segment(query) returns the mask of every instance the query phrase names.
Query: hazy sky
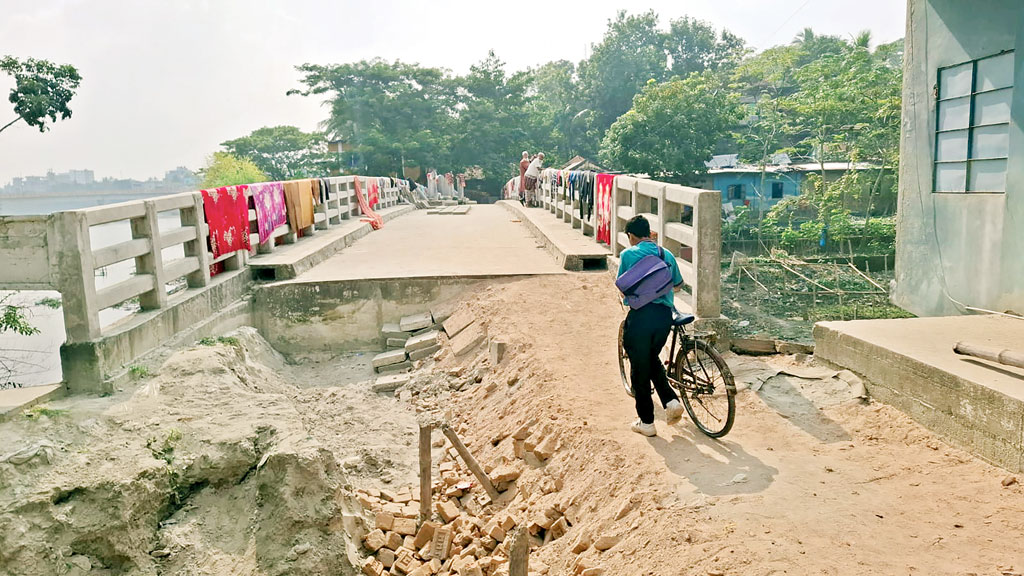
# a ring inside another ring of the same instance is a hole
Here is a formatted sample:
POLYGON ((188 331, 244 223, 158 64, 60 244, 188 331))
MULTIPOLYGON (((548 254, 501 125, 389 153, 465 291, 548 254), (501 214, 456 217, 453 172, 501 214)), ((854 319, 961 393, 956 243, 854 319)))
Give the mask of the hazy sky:
MULTIPOLYGON (((758 49, 789 41, 807 25, 822 33, 850 36, 870 28, 876 42, 888 42, 904 36, 905 4, 904 0, 699 0, 536 2, 368 0, 0 0, 0 55, 30 56, 76 65, 84 79, 71 105, 74 115, 43 134, 21 122, 0 134, 0 186, 15 176, 43 174, 49 169, 91 168, 101 176, 146 178, 180 165, 198 168, 219 143, 267 125, 292 124, 311 131, 327 113, 316 99, 284 95, 288 89, 299 87, 294 65, 305 63, 340 63, 375 57, 404 60, 464 72, 492 49, 515 70, 557 59, 581 60, 602 36, 608 20, 624 5, 633 13, 653 8, 666 26, 669 19, 689 15, 732 30, 758 49)), ((0 127, 15 116, 6 96, 14 82, 0 74, 0 127)))

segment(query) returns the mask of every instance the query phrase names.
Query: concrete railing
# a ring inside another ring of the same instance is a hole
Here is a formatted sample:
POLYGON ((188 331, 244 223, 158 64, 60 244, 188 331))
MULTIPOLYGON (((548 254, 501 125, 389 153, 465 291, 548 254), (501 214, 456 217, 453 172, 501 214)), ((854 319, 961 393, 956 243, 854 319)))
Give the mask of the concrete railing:
MULTIPOLYGON (((630 245, 624 230, 627 220, 640 213, 650 221, 652 232, 657 232, 658 244, 676 256, 691 309, 700 319, 718 319, 721 315, 720 270, 721 235, 721 196, 719 191, 705 190, 624 175, 616 175, 612 185, 610 230, 612 242, 609 248, 615 256, 630 245)), ((571 199, 566 187, 555 184, 550 171, 546 171, 538 184, 537 199, 543 207, 585 236, 596 237, 597 207, 593 208, 589 217, 580 215, 578 199, 571 199)), ((508 181, 505 190, 512 190, 512 197, 517 197, 518 181, 518 176, 508 181)))
MULTIPOLYGON (((278 227, 266 242, 259 245, 255 210, 250 207, 249 215, 252 252, 238 251, 214 258, 207 248, 208 231, 201 192, 188 192, 160 197, 38 216, 0 217, 0 289, 57 290, 61 293, 67 343, 87 342, 104 336, 99 312, 137 298, 141 311, 156 310, 169 305, 171 287, 203 288, 211 282, 210 265, 221 262, 228 271, 244 269, 250 259, 273 251, 278 237, 284 237, 283 243, 296 243, 299 235, 286 224, 278 227), (126 261, 134 261, 134 273, 123 280, 98 286, 96 279, 106 268, 126 261), (126 232, 104 246, 93 248, 93 228, 123 222, 126 232), (162 230, 160 215, 178 212, 177 225, 162 230)), ((330 177, 328 200, 315 206, 314 225, 301 232, 304 238, 362 214, 355 195, 353 176, 330 177)), ((399 187, 389 185, 380 187, 377 208, 389 208, 399 203, 399 187)), ((360 177, 366 194, 370 178, 360 177)))

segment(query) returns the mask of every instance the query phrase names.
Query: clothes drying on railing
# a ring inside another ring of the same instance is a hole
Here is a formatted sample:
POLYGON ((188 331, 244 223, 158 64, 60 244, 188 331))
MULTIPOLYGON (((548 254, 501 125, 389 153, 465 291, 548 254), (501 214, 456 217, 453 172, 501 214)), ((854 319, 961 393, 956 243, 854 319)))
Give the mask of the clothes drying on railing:
POLYGON ((247 185, 240 185, 201 190, 204 206, 205 217, 209 228, 208 243, 214 258, 237 251, 250 249, 248 206, 246 192, 247 185))
POLYGON ((361 183, 358 177, 354 177, 353 182, 355 195, 361 211, 365 217, 360 221, 369 222, 374 230, 379 230, 383 225, 383 219, 373 211, 362 191, 361 183))
POLYGON ((297 234, 314 224, 314 201, 312 185, 312 181, 308 179, 288 181, 283 183, 289 225, 292 231, 297 234))
POLYGON ((595 236, 597 241, 606 243, 610 246, 614 247, 613 240, 611 237, 612 200, 615 175, 602 173, 595 176, 595 192, 596 214, 597 223, 595 227, 595 236))
POLYGON ((284 195, 284 186, 282 182, 267 182, 265 183, 250 184, 248 188, 256 214, 259 240, 260 245, 268 241, 275 229, 287 222, 287 214, 284 195))

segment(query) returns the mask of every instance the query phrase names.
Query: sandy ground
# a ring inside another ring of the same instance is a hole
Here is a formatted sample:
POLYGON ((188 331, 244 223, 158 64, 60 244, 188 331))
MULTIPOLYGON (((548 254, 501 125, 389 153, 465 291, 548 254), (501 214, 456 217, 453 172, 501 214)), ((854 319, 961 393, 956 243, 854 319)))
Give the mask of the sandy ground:
POLYGON ((863 389, 831 376, 832 372, 787 356, 762 360, 734 357, 730 360, 745 390, 738 395, 738 421, 730 434, 721 442, 705 438, 687 420, 669 427, 658 412, 658 437, 646 438, 627 431, 635 410, 619 384, 614 348, 617 325, 623 315, 606 274, 586 274, 515 281, 491 287, 468 304, 488 324, 489 334, 509 340, 515 353, 497 369, 496 380, 514 374, 518 383, 501 395, 464 394, 456 411, 467 421, 476 449, 501 459, 503 444, 491 447, 491 440, 536 417, 561 438, 558 454, 536 470, 564 478, 566 496, 584 504, 586 512, 567 537, 542 548, 537 554, 560 575, 575 559, 568 546, 581 533, 620 535, 623 541, 607 552, 585 551, 581 557, 615 575, 736 574, 1016 574, 1024 571, 1024 488, 1001 486, 1007 473, 946 445, 895 409, 857 399, 863 389), (772 374, 787 369, 811 378, 772 374))
POLYGON ((658 437, 646 438, 627 431, 636 413, 620 386, 614 350, 617 325, 624 314, 606 273, 555 275, 497 282, 464 302, 493 336, 510 343, 505 360, 491 367, 485 347, 456 360, 449 351, 420 365, 400 400, 368 391, 368 357, 355 355, 290 365, 250 331, 239 346, 198 347, 176 353, 155 376, 111 398, 62 400, 50 406, 68 412, 37 414, 0 425, 5 444, 0 454, 47 441, 50 449, 23 464, 0 463, 0 574, 353 574, 365 521, 351 490, 402 486, 415 482, 416 411, 425 408, 459 423, 466 443, 485 466, 517 466, 522 476, 489 512, 508 512, 524 523, 552 507, 566 512, 568 534, 552 542, 536 539, 531 559, 549 575, 576 574, 584 567, 604 568, 607 576, 822 574, 1014 575, 1024 572, 1024 487, 1000 485, 1009 474, 948 446, 892 408, 860 399, 864 388, 805 357, 729 358, 740 386, 737 424, 723 441, 707 440, 686 420, 669 427, 658 412, 658 437), (529 423, 532 437, 555 448, 548 460, 515 457, 511 434, 529 423), (573 552, 578 542, 604 536, 615 542, 608 550, 573 552))

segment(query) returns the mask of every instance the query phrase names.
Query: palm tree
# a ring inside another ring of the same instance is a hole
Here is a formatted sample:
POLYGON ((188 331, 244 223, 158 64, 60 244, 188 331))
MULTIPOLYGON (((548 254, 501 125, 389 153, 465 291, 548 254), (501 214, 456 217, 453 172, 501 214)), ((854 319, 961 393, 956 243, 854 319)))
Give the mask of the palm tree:
POLYGON ((797 34, 792 43, 795 44, 811 44, 815 40, 816 36, 814 32, 811 27, 805 27, 801 32, 797 34))
POLYGON ((870 50, 870 47, 872 39, 872 34, 870 30, 865 29, 861 31, 854 37, 853 44, 854 48, 862 48, 870 50))

